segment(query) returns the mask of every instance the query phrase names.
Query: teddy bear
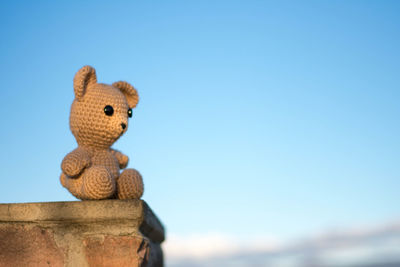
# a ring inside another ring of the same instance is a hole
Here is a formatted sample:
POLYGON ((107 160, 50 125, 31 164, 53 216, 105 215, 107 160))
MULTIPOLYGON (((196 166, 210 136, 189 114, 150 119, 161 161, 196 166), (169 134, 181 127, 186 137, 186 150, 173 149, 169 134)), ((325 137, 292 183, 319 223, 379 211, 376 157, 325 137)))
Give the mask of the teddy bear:
POLYGON ((75 98, 70 109, 70 129, 76 139, 78 147, 65 156, 61 164, 62 172, 60 176, 61 184, 75 197, 82 200, 95 200, 115 198, 120 199, 140 199, 144 191, 142 177, 136 169, 125 169, 128 163, 128 157, 119 151, 111 148, 112 144, 128 130, 128 118, 132 117, 132 109, 136 107, 139 97, 135 87, 124 81, 115 82, 111 85, 98 83, 95 69, 90 66, 84 66, 76 73, 73 83, 75 98))

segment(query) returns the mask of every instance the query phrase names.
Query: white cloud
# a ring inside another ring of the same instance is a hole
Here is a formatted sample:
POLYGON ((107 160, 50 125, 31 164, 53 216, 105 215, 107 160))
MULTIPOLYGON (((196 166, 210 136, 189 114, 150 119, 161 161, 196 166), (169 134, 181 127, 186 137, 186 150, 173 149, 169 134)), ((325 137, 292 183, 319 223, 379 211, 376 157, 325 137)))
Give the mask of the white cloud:
POLYGON ((184 236, 169 234, 167 239, 163 246, 164 250, 169 258, 174 260, 179 259, 203 259, 213 257, 227 256, 245 251, 244 250, 253 252, 258 251, 271 251, 277 248, 277 244, 271 239, 245 240, 240 240, 230 235, 219 233, 205 233, 203 234, 195 234, 184 236))
POLYGON ((212 266, 267 266, 282 267, 313 266, 317 267, 346 266, 367 266, 366 264, 382 262, 395 262, 399 264, 394 266, 400 266, 400 221, 384 224, 371 227, 365 226, 326 232, 304 240, 282 243, 270 238, 261 237, 256 240, 241 240, 233 236, 217 233, 198 234, 189 236, 169 235, 164 247, 167 262, 169 267, 212 266))

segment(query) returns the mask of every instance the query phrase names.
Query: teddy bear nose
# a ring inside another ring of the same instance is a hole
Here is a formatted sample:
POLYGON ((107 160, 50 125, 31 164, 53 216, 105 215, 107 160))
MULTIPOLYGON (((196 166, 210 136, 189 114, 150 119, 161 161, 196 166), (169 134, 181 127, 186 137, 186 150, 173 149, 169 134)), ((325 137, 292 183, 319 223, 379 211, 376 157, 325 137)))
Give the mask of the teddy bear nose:
POLYGON ((126 124, 125 123, 121 123, 121 126, 123 130, 126 128, 126 124))

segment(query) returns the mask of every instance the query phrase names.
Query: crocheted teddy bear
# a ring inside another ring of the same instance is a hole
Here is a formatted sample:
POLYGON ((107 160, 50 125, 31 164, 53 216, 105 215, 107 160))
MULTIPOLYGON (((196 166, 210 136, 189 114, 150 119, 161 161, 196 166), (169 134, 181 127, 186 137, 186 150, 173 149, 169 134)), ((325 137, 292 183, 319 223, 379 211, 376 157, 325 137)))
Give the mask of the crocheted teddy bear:
POLYGON ((116 82, 111 85, 97 83, 97 79, 95 69, 89 66, 85 66, 76 73, 73 84, 75 97, 71 107, 70 118, 70 128, 78 144, 78 148, 66 155, 61 164, 62 173, 60 177, 61 184, 71 192, 76 198, 84 200, 117 198, 122 199, 139 199, 143 193, 143 182, 140 173, 133 169, 124 169, 128 163, 128 157, 120 152, 109 147, 128 130, 128 117, 132 117, 132 109, 136 107, 139 99, 136 89, 128 83, 123 81, 116 82))

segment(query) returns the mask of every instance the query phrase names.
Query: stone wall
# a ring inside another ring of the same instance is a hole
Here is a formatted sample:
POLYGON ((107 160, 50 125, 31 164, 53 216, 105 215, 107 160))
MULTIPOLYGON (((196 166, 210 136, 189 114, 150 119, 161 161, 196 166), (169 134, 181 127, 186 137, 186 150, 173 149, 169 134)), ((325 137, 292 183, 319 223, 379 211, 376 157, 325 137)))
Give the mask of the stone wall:
POLYGON ((160 222, 145 202, 141 200, 104 200, 96 201, 56 202, 12 204, 0 204, 0 266, 65 266, 69 267, 102 266, 163 266, 163 257, 160 245, 164 240, 164 228, 160 222))

